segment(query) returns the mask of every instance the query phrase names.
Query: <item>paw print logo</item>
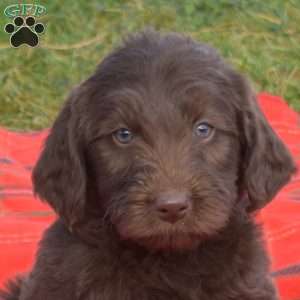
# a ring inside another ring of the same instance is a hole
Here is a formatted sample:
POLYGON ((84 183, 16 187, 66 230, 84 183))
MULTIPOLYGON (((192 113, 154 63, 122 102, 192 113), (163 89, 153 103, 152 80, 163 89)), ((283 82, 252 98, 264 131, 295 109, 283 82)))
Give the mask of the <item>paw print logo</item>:
POLYGON ((22 16, 18 16, 14 18, 13 23, 7 23, 4 29, 6 33, 11 34, 10 38, 10 42, 13 47, 18 47, 23 44, 33 47, 37 46, 39 42, 39 34, 43 33, 45 29, 44 25, 41 23, 36 23, 35 18, 31 16, 26 17, 25 22, 22 16))

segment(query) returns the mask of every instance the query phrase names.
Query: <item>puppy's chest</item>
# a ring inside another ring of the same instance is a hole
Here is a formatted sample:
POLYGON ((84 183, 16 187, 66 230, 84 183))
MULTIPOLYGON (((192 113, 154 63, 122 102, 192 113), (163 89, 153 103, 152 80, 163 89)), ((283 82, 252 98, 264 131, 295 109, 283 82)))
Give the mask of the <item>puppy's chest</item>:
POLYGON ((113 277, 108 281, 99 283, 91 288, 88 292, 88 297, 82 299, 93 300, 133 300, 137 299, 142 300, 191 300, 199 299, 207 300, 211 298, 205 297, 199 280, 198 284, 195 282, 189 284, 181 282, 176 283, 171 281, 169 283, 168 278, 162 279, 158 277, 156 280, 152 278, 130 278, 131 274, 128 274, 128 279, 122 279, 117 277, 113 277))
MULTIPOLYGON (((167 269, 154 264, 147 267, 141 266, 127 266, 117 267, 111 270, 107 276, 98 277, 94 282, 89 285, 89 289, 87 290, 83 299, 90 300, 169 300, 206 300, 221 299, 215 283, 216 278, 210 274, 202 274, 196 268, 185 269, 175 265, 171 268, 167 269)), ((226 274, 223 274, 222 279, 222 285, 226 283, 226 274)))

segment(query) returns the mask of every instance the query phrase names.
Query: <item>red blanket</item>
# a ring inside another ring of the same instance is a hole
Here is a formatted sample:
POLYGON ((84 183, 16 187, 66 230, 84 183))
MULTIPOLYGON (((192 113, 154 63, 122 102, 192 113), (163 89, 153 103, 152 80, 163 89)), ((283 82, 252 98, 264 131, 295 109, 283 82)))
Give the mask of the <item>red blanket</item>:
MULTIPOLYGON (((8 278, 30 269, 33 262, 37 244, 44 230, 55 217, 50 208, 33 197, 30 176, 32 168, 41 149, 41 144, 48 132, 47 130, 36 133, 15 133, 0 128, 0 286, 8 278)), ((282 300, 300 300, 300 174, 298 173, 286 187, 279 193, 274 201, 262 210, 258 218, 264 225, 267 243, 272 259, 272 270, 279 289, 282 300)), ((300 162, 300 118, 298 114, 289 108, 283 100, 277 97, 262 93, 259 98, 262 109, 272 126, 288 146, 299 166, 300 162)))

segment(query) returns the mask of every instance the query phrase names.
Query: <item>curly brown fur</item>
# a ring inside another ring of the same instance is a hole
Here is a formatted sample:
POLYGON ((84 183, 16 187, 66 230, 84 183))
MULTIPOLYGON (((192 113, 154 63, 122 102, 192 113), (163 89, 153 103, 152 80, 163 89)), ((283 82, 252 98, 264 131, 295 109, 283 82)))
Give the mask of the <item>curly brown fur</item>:
POLYGON ((245 78, 224 62, 213 48, 178 34, 161 35, 154 31, 148 30, 131 37, 121 46, 104 59, 94 74, 73 91, 54 124, 33 174, 35 192, 52 206, 60 217, 43 236, 33 270, 22 285, 20 300, 86 299, 91 300, 224 300, 270 300, 278 299, 269 274, 269 266, 260 230, 253 220, 253 213, 265 206, 289 179, 295 168, 289 152, 270 127, 257 104, 254 93, 245 78))

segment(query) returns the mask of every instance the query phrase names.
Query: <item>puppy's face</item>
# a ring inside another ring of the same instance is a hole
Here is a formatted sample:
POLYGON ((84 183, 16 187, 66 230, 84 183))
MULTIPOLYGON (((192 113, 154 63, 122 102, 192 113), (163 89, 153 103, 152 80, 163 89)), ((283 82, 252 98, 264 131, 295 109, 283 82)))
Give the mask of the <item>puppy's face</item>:
POLYGON ((99 115, 98 132, 87 149, 89 179, 96 182, 97 192, 107 218, 115 225, 122 238, 130 239, 154 248, 179 248, 192 247, 204 238, 215 233, 226 224, 233 206, 237 198, 237 185, 240 151, 237 127, 234 112, 212 88, 204 85, 197 86, 197 82, 190 82, 191 88, 184 90, 173 84, 171 76, 164 82, 158 72, 156 86, 145 86, 149 79, 145 78, 145 82, 140 82, 138 88, 129 85, 124 88, 117 88, 105 100, 107 107, 104 113, 99 115))
POLYGON ((104 60, 94 75, 81 85, 70 98, 54 126, 33 176, 36 192, 50 203, 65 221, 71 226, 89 218, 113 225, 121 239, 133 241, 152 250, 181 250, 196 248, 203 239, 211 238, 226 225, 242 193, 248 194, 251 202, 249 210, 255 210, 266 204, 289 178, 294 169, 293 163, 286 149, 268 125, 259 110, 252 93, 244 79, 224 63, 213 49, 176 35, 161 37, 155 33, 147 33, 130 39, 124 47, 119 49, 104 60))

